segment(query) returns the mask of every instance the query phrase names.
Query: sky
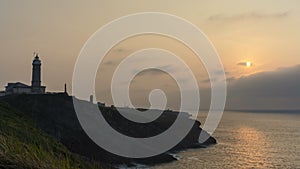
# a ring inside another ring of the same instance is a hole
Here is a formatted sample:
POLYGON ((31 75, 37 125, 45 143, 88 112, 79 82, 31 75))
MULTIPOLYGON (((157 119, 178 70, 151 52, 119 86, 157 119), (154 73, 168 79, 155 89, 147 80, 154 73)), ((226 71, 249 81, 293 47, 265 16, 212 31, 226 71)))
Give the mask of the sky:
MULTIPOLYGON (((33 57, 33 52, 38 52, 42 60, 42 83, 47 86, 47 91, 62 91, 67 82, 69 94, 71 91, 72 76, 77 57, 81 49, 90 36, 102 26, 122 16, 139 12, 162 12, 172 14, 183 18, 192 23, 205 33, 215 47, 225 68, 228 88, 227 109, 300 109, 300 50, 300 1, 296 0, 242 0, 212 1, 194 0, 179 1, 167 0, 147 0, 139 1, 135 0, 85 1, 60 1, 56 0, 50 1, 41 1, 35 0, 19 1, 1 0, 0 5, 0 54, 1 58, 0 75, 0 85, 3 91, 6 83, 19 81, 30 84, 31 72, 31 64, 33 57), (251 66, 247 67, 247 62, 251 66)), ((117 66, 125 57, 138 50, 146 48, 162 48, 178 55, 187 63, 195 75, 203 97, 201 105, 206 109, 209 105, 210 91, 207 73, 201 62, 195 58, 195 54, 179 42, 171 38, 154 35, 145 35, 129 38, 113 47, 99 67, 96 80, 96 95, 98 100, 112 105, 110 89, 111 76, 117 66)), ((154 70, 142 72, 136 77, 130 88, 130 94, 133 104, 139 107, 149 107, 148 95, 151 90, 157 88, 164 90, 168 99, 167 108, 177 109, 180 102, 180 93, 175 81, 167 74, 154 70)))

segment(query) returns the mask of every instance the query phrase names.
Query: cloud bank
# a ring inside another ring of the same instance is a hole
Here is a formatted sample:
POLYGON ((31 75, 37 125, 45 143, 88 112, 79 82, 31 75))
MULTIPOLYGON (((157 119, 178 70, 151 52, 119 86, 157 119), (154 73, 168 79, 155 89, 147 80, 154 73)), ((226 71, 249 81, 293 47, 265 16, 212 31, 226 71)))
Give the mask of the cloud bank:
POLYGON ((300 65, 296 65, 298 66, 277 69, 277 70, 269 72, 263 72, 233 80, 229 84, 228 89, 228 93, 227 108, 230 109, 300 109, 300 65))
POLYGON ((208 16, 208 21, 216 22, 217 21, 231 22, 234 21, 246 20, 253 19, 251 20, 264 19, 277 19, 284 18, 290 15, 290 11, 279 12, 275 13, 267 13, 261 12, 255 11, 257 12, 251 12, 239 14, 233 15, 227 15, 221 14, 213 15, 209 17, 208 16))

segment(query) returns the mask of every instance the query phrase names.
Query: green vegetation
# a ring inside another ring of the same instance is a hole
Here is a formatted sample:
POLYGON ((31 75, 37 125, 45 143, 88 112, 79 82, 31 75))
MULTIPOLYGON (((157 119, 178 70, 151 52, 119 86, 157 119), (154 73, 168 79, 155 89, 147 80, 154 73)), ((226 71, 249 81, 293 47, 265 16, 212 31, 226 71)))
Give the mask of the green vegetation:
POLYGON ((30 118, 27 117, 22 113, 16 110, 4 102, 0 102, 0 168, 9 168, 16 169, 20 168, 36 169, 40 168, 47 169, 66 169, 85 168, 83 169, 92 168, 108 168, 106 166, 94 161, 92 161, 86 158, 70 152, 67 148, 58 141, 53 138, 34 126, 30 118))

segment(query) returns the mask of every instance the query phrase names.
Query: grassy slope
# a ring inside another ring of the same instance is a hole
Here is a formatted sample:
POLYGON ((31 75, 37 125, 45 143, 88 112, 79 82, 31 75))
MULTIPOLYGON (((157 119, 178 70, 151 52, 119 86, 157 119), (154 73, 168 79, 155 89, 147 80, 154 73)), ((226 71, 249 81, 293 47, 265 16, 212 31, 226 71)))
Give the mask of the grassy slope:
POLYGON ((33 126, 31 120, 5 103, 0 102, 0 168, 32 168, 55 169, 83 168, 107 168, 102 166, 98 163, 89 161, 80 156, 73 154, 66 149, 63 145, 56 140, 51 137, 33 126))

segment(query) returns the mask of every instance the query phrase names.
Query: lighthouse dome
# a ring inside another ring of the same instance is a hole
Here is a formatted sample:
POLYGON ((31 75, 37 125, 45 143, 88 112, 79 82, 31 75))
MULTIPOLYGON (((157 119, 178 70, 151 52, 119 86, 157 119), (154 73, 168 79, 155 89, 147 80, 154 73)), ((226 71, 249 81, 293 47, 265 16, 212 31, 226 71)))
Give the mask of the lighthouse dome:
POLYGON ((34 59, 32 64, 36 65, 40 65, 41 63, 41 62, 37 54, 34 59))

